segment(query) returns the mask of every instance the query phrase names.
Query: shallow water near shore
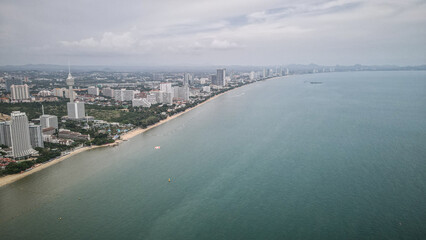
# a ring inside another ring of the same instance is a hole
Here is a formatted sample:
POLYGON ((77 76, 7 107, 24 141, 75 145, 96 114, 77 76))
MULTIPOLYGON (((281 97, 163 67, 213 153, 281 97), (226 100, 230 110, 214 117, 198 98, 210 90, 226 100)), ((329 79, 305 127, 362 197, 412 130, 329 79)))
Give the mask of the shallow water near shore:
POLYGON ((293 76, 256 83, 231 91, 173 120, 133 138, 117 147, 91 150, 75 156, 9 185, 0 188, 0 239, 367 239, 423 239, 426 235, 426 199, 426 72, 352 72, 293 76))

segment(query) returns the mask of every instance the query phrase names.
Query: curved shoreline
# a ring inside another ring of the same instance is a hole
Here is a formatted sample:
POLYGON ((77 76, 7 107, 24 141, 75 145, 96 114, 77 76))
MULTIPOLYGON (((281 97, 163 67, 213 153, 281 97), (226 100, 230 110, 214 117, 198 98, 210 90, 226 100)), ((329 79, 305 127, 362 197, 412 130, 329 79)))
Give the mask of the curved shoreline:
MULTIPOLYGON (((0 188, 4 186, 19 180, 36 172, 38 172, 44 169, 62 161, 70 157, 86 151, 88 150, 105 147, 115 146, 136 136, 151 129, 159 126, 180 116, 200 106, 231 91, 227 91, 222 93, 218 94, 199 104, 191 108, 189 108, 184 111, 167 118, 160 121, 155 124, 149 126, 145 129, 138 127, 120 136, 120 139, 113 143, 97 146, 89 146, 83 147, 73 151, 66 155, 55 159, 48 162, 44 163, 37 167, 33 167, 33 169, 23 173, 19 173, 0 177, 0 188)), ((234 88, 233 90, 238 88, 234 88)))

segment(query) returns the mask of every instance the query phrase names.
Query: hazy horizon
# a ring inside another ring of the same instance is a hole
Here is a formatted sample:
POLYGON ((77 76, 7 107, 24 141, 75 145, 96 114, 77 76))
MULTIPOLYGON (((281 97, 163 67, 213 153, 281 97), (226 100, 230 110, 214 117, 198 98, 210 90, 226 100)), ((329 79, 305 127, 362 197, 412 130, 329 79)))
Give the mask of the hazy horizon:
POLYGON ((405 1, 377 1, 354 0, 320 1, 239 0, 231 1, 170 1, 126 1, 126 4, 113 1, 81 1, 63 2, 48 0, 39 2, 17 1, 7 0, 0 2, 0 65, 51 64, 66 65, 69 59, 73 65, 88 66, 94 65, 103 66, 172 66, 241 65, 254 66, 300 64, 339 65, 422 65, 426 63, 426 2, 413 0, 405 1))

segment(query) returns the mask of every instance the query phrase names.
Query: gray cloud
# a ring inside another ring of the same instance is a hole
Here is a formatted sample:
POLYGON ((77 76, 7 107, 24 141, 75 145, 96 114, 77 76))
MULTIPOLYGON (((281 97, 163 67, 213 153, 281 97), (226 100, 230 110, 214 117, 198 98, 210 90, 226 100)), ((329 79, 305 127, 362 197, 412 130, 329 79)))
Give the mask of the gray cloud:
POLYGON ((123 3, 116 1, 57 1, 49 0, 41 1, 5 0, 0 3, 0 64, 52 63, 64 65, 69 57, 75 63, 99 65, 105 64, 132 65, 155 64, 161 65, 180 64, 278 64, 299 63, 340 64, 424 64, 426 60, 426 5, 424 1, 366 0, 305 1, 253 0, 219 0, 215 1, 199 0, 127 1, 123 3))

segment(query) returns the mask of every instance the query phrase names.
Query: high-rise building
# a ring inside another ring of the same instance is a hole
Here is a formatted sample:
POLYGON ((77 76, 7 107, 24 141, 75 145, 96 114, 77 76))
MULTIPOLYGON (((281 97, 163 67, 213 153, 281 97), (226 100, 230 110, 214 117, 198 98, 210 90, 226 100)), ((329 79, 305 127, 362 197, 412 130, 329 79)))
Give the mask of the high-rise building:
POLYGON ((159 97, 157 100, 157 102, 172 104, 173 102, 174 94, 174 90, 171 83, 167 82, 168 83, 161 83, 160 86, 159 97))
POLYGON ((11 122, 8 121, 4 122, 0 122, 0 145, 5 145, 9 147, 11 147, 12 143, 11 142, 10 123, 11 122))
POLYGON ((99 88, 95 86, 91 86, 89 87, 88 88, 88 93, 89 95, 93 95, 98 96, 99 94, 99 88))
POLYGON ((6 91, 9 92, 10 92, 10 87, 13 85, 23 85, 23 80, 21 78, 17 78, 13 77, 11 78, 7 78, 6 81, 6 91))
POLYGON ((185 86, 179 87, 177 86, 173 87, 174 91, 174 99, 184 101, 188 101, 189 99, 190 92, 189 90, 189 86, 187 85, 183 85, 185 86))
POLYGON ((47 128, 52 127, 56 129, 58 129, 58 120, 57 116, 44 114, 41 117, 40 115, 40 120, 41 128, 43 129, 47 128))
POLYGON ((172 85, 172 84, 168 82, 166 83, 161 83, 160 86, 160 91, 167 92, 173 92, 172 85))
POLYGON ((226 84, 226 78, 225 80, 226 73, 226 69, 217 69, 217 80, 216 78, 217 84, 215 85, 221 86, 225 86, 226 84))
POLYGON ((25 85, 11 85, 10 87, 11 95, 11 99, 14 100, 22 100, 29 99, 30 97, 29 92, 29 88, 27 84, 23 84, 25 85))
POLYGON ((83 102, 70 102, 66 104, 68 105, 67 106, 68 118, 71 119, 76 120, 83 119, 85 116, 85 106, 83 102))
POLYGON ((29 128, 28 119, 25 113, 22 113, 18 111, 11 112, 10 130, 11 134, 12 150, 12 154, 14 158, 19 158, 34 154, 37 152, 31 147, 29 128))
POLYGON ((127 101, 132 101, 136 92, 134 90, 130 90, 122 89, 120 90, 114 90, 114 99, 117 101, 122 101, 120 102, 127 101))
POLYGON ((103 88, 102 91, 102 95, 108 97, 113 98, 114 96, 114 90, 110 88, 103 88))
POLYGON ((185 85, 189 85, 190 83, 191 80, 192 82, 192 75, 188 73, 185 73, 184 75, 184 79, 183 84, 185 85))
POLYGON ((44 146, 42 133, 42 129, 40 125, 34 125, 32 122, 29 126, 30 140, 31 146, 34 148, 39 147, 43 148, 44 146))

